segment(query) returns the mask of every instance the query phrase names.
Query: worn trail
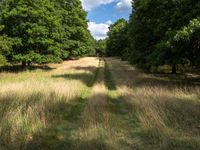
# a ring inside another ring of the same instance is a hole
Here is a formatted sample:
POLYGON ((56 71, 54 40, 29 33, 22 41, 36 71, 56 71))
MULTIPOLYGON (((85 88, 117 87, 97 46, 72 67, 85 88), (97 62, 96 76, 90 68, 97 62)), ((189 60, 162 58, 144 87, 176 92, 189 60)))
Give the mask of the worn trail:
POLYGON ((118 105, 117 99, 121 99, 117 95, 117 91, 109 88, 108 83, 112 79, 108 78, 108 70, 105 60, 101 59, 100 62, 98 74, 89 99, 81 117, 82 118, 82 122, 76 136, 78 138, 75 149, 85 149, 89 150, 100 149, 106 150, 106 149, 110 150, 115 149, 115 150, 122 149, 130 149, 132 148, 127 126, 126 121, 122 118, 120 113, 120 109, 124 109, 124 105, 118 105), (117 107, 118 110, 114 109, 117 107))

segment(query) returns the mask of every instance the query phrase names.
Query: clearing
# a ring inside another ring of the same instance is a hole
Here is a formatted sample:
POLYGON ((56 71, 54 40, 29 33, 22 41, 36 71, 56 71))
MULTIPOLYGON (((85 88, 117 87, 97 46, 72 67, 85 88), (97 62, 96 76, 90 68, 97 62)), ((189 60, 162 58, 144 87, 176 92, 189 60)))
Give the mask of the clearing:
POLYGON ((43 149, 54 150, 58 149, 85 150, 148 150, 196 150, 200 149, 200 84, 199 77, 186 78, 181 76, 174 76, 162 74, 147 74, 135 68, 124 61, 114 58, 104 58, 87 57, 77 60, 64 62, 61 64, 50 64, 45 67, 35 67, 31 70, 14 72, 10 71, 0 73, 0 149, 4 150, 43 149))

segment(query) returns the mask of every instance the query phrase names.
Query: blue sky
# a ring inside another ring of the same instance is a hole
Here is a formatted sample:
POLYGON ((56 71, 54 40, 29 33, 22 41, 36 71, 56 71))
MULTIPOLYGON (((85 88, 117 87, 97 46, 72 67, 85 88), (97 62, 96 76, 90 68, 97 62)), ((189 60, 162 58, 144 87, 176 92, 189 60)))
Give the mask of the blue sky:
POLYGON ((113 23, 120 18, 123 18, 128 19, 131 12, 131 0, 82 0, 83 5, 84 9, 88 12, 88 18, 89 22, 88 24, 90 32, 91 32, 95 39, 97 39, 97 40, 106 38, 106 34, 108 31, 108 27, 113 23))

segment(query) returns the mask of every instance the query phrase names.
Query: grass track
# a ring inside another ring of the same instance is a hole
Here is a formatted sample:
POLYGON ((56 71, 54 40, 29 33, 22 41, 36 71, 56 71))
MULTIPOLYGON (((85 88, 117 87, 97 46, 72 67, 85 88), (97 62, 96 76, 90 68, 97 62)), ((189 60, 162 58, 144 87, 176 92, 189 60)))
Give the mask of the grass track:
POLYGON ((95 150, 93 149, 102 150, 118 150, 125 149, 130 150, 136 147, 135 141, 134 141, 129 133, 130 122, 135 125, 135 121, 129 120, 129 116, 133 116, 130 112, 129 107, 121 98, 116 88, 110 72, 108 64, 102 59, 100 65, 99 73, 97 77, 97 80, 93 88, 91 96, 89 99, 82 116, 82 126, 77 132, 78 142, 76 143, 77 147, 74 149, 85 150, 95 150))
POLYGON ((64 62, 62 65, 52 64, 49 71, 39 70, 23 72, 17 74, 6 72, 0 73, 0 104, 0 140, 0 149, 5 150, 17 149, 47 150, 53 150, 57 149, 62 150, 131 150, 146 150, 150 149, 157 150, 196 150, 200 149, 200 117, 200 105, 199 101, 200 97, 200 89, 198 85, 191 83, 190 84, 166 78, 144 73, 136 69, 125 62, 112 58, 100 59, 100 61, 96 58, 86 58, 76 61, 64 62))

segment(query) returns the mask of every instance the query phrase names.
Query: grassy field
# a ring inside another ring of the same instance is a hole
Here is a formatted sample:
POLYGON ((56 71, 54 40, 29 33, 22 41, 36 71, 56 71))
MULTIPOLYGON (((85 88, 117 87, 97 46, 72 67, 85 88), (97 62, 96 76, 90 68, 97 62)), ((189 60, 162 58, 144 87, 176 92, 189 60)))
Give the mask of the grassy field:
POLYGON ((84 58, 74 61, 68 61, 61 64, 49 64, 46 68, 36 67, 32 70, 15 72, 11 71, 2 71, 0 74, 0 149, 5 150, 32 150, 52 150, 58 149, 81 150, 166 150, 196 150, 200 149, 200 83, 198 75, 188 75, 188 77, 182 75, 150 74, 145 73, 131 66, 127 63, 113 58, 100 59, 96 58, 84 58))
MULTIPOLYGON (((126 110, 128 113, 124 117, 129 128, 129 133, 131 134, 135 149, 141 149, 148 150, 146 149, 161 150, 195 150, 200 149, 200 83, 199 76, 194 76, 188 75, 188 77, 180 75, 150 74, 146 74, 131 66, 126 62, 122 62, 116 59, 107 59, 113 79, 115 82, 118 92, 121 97, 117 100, 118 102, 128 106, 126 110)), ((123 107, 118 107, 119 109, 123 107)))
POLYGON ((42 148, 46 149, 50 148, 55 149, 59 144, 62 147, 67 147, 62 143, 67 144, 61 140, 68 140, 64 138, 70 138, 71 134, 76 127, 79 115, 84 107, 85 101, 90 94, 92 84, 93 84, 98 64, 98 58, 84 58, 77 61, 70 61, 55 65, 53 64, 48 66, 48 70, 37 69, 33 71, 27 71, 15 73, 11 72, 4 72, 0 73, 0 149, 31 149, 42 148), (67 130, 71 132, 66 133, 67 130))

